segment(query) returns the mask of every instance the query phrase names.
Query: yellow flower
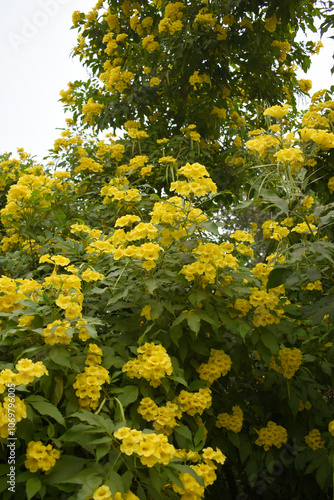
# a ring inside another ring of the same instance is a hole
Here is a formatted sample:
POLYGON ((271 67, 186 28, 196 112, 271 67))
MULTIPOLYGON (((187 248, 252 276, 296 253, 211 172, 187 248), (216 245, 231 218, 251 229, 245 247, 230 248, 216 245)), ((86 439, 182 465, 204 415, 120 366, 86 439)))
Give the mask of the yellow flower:
POLYGON ((146 305, 146 307, 145 305, 141 312, 141 316, 144 316, 148 321, 151 320, 151 314, 150 316, 151 307, 150 305, 146 305))
POLYGON ((282 149, 273 154, 277 161, 285 162, 289 162, 291 164, 300 163, 302 164, 304 160, 303 157, 302 151, 298 148, 291 147, 289 148, 282 149))
POLYGON ((237 433, 241 431, 243 423, 243 410, 237 405, 232 407, 232 414, 224 413, 218 414, 216 422, 216 427, 221 428, 223 427, 235 433, 237 433))
POLYGON ((274 32, 276 30, 277 20, 276 14, 275 14, 269 18, 268 19, 264 26, 266 30, 270 32, 274 32))
POLYGON ((214 381, 222 376, 224 376, 230 371, 232 364, 231 358, 222 350, 211 349, 209 359, 207 363, 201 364, 197 370, 201 379, 206 380, 208 384, 212 384, 214 381))
POLYGON ((308 93, 309 91, 312 87, 312 80, 306 79, 302 79, 298 81, 298 84, 300 88, 304 93, 308 93))
POLYGON ((266 109, 263 114, 278 118, 278 119, 282 119, 284 116, 288 114, 291 107, 290 105, 286 104, 282 106, 278 105, 273 106, 266 109))
POLYGON ((159 85, 160 81, 158 77, 153 77, 151 78, 149 83, 151 87, 158 85, 159 85))
POLYGON ((307 436, 305 436, 305 441, 308 446, 313 450, 316 451, 314 450, 325 448, 325 440, 321 440, 321 434, 319 430, 319 429, 314 428, 316 429, 311 430, 307 436))
POLYGON ((56 464, 56 460, 60 458, 60 453, 57 449, 53 449, 51 445, 44 446, 41 441, 36 442, 34 441, 30 441, 27 448, 26 459, 24 463, 26 468, 27 468, 32 472, 36 472, 40 469, 45 472, 49 471, 56 464))
POLYGON ((107 485, 103 485, 96 489, 92 496, 93 500, 113 500, 112 497, 111 492, 108 486, 107 485))
POLYGON ((334 191, 334 176, 330 178, 328 182, 328 188, 330 193, 332 194, 334 191))
POLYGON ((150 53, 154 51, 159 45, 159 43, 154 40, 154 36, 153 35, 149 35, 144 38, 143 37, 142 44, 143 48, 147 50, 150 53))
POLYGON ((126 372, 130 378, 144 378, 154 387, 158 387, 161 383, 161 379, 167 375, 171 375, 173 370, 171 362, 166 350, 162 345, 156 345, 152 343, 146 343, 138 348, 138 358, 129 361, 123 366, 122 371, 126 372))
POLYGON ((334 435, 334 420, 333 420, 329 423, 328 428, 328 430, 333 437, 334 435))
POLYGON ((104 106, 103 104, 95 103, 93 99, 94 98, 89 98, 86 104, 83 105, 82 110, 82 111, 85 116, 83 121, 86 122, 90 122, 92 116, 95 116, 100 114, 104 106))
POLYGON ((91 269, 86 269, 82 274, 82 280, 86 281, 87 282, 95 281, 104 279, 104 275, 100 273, 92 271, 91 269))
POLYGON ((287 442, 288 437, 286 429, 281 426, 277 425, 275 422, 269 421, 266 427, 259 430, 261 431, 255 430, 259 436, 255 442, 258 446, 263 446, 265 451, 269 451, 270 447, 274 446, 281 449, 282 444, 287 442))

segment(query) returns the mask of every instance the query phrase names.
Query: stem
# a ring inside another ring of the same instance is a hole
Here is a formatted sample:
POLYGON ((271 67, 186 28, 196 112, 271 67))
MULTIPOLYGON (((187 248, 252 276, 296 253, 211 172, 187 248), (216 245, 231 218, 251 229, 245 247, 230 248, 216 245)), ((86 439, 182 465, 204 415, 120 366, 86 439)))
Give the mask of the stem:
POLYGON ((106 398, 104 398, 96 412, 93 414, 97 415, 99 414, 103 407, 106 401, 106 398))
POLYGON ((124 410, 122 405, 120 401, 115 397, 114 399, 118 404, 119 406, 122 419, 122 421, 123 421, 127 420, 125 418, 124 410))

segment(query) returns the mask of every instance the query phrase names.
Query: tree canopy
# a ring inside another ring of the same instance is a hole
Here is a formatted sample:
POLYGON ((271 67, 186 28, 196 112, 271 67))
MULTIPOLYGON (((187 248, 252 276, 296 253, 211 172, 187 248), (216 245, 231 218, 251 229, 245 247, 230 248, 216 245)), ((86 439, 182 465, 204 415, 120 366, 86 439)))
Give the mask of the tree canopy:
POLYGON ((90 13, 73 12, 73 28, 78 30, 78 44, 73 51, 89 69, 87 81, 70 83, 60 94, 66 111, 73 112, 42 166, 23 150, 0 157, 1 240, 0 245, 0 322, 1 348, 0 383, 1 497, 82 500, 207 500, 221 496, 227 499, 329 499, 333 494, 334 426, 333 413, 333 375, 334 271, 333 216, 334 198, 333 149, 334 87, 310 95, 311 81, 296 79, 296 66, 308 69, 311 54, 321 49, 320 41, 297 42, 297 29, 313 28, 318 17, 325 31, 332 16, 331 5, 291 1, 264 2, 240 1, 121 2, 100 0, 90 13), (296 109, 296 97, 302 94, 310 97, 310 105, 304 112, 296 109))

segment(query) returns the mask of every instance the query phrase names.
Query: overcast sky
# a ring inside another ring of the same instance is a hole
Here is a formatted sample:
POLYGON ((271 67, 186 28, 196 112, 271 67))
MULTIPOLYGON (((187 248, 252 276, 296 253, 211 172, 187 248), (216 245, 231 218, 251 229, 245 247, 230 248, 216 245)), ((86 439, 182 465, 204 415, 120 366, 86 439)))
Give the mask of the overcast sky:
MULTIPOLYGON (((46 153, 60 133, 57 127, 64 127, 64 117, 62 105, 59 101, 59 90, 67 88, 67 82, 86 78, 86 72, 77 58, 72 59, 70 53, 76 42, 77 30, 70 30, 72 13, 75 9, 87 12, 95 5, 96 0, 16 0, 12 2, 1 2, 0 31, 0 65, 1 69, 0 90, 0 152, 11 151, 15 154, 17 147, 22 147, 40 160, 46 153)), ((323 39, 325 47, 319 56, 314 56, 312 71, 306 76, 314 82, 312 92, 334 84, 330 71, 333 63, 334 40, 323 39)), ((312 34, 312 40, 319 40, 319 36, 312 34)), ((306 75, 300 74, 301 79, 306 75)))

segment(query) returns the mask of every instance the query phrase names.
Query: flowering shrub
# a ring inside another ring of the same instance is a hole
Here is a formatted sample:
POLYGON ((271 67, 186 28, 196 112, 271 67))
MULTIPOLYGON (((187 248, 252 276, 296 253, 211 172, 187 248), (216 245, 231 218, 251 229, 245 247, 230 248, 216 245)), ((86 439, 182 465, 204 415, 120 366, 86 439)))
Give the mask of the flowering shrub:
MULTIPOLYGON (((293 68, 286 66, 317 49, 317 45, 298 46, 281 6, 274 12, 263 5, 256 16, 237 2, 228 8, 209 4, 157 1, 140 4, 100 1, 87 16, 75 11, 72 22, 81 31, 75 51, 96 76, 87 83, 74 82, 60 96, 73 115, 50 151, 51 162, 44 167, 20 149, 18 160, 4 154, 0 166, 1 209, 0 276, 1 361, 0 374, 0 439, 7 445, 10 432, 16 432, 16 493, 8 490, 6 471, 0 479, 0 492, 6 498, 129 500, 227 498, 328 498, 332 491, 334 437, 332 374, 334 364, 332 334, 334 318, 333 283, 333 102, 330 90, 313 95, 309 109, 298 114, 293 107, 296 82, 293 68), (241 78, 249 66, 248 52, 234 65, 242 46, 265 51, 264 70, 274 72, 275 105, 263 105, 266 94, 252 98, 253 79, 241 78), (122 127, 123 138, 95 133, 110 126, 122 127), (246 209, 246 222, 241 224, 232 203, 246 209), (222 215, 227 202, 234 221, 229 225, 222 215), (276 91, 285 83, 288 103, 276 91), (224 69, 228 87, 220 88, 224 69), (265 474, 269 478, 264 487, 258 480, 265 474), (225 51, 231 59, 220 66, 225 51)), ((320 10, 308 3, 305 8, 298 3, 298 13, 308 24, 320 10)), ((307 93, 310 84, 303 82, 298 89, 307 93)), ((0 453, 6 463, 6 446, 0 453)), ((290 20, 297 27, 297 17, 290 20)))

